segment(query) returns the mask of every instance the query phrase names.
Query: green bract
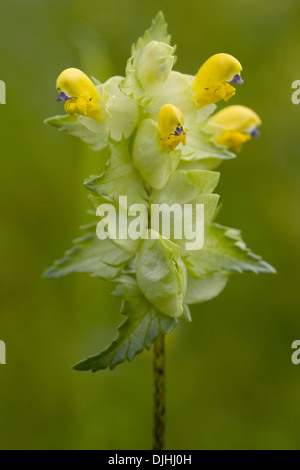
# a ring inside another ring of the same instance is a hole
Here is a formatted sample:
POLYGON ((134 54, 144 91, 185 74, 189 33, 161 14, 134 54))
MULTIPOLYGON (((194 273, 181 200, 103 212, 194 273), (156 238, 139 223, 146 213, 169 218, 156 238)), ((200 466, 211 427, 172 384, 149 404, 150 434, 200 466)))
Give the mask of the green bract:
POLYGON ((163 239, 158 233, 154 234, 148 234, 149 238, 143 241, 140 251, 137 255, 135 269, 138 284, 145 297, 163 313, 175 318, 180 317, 183 312, 183 305, 186 288, 186 268, 180 257, 179 246, 167 239, 163 239))
POLYGON ((161 148, 160 136, 157 124, 152 119, 145 119, 140 125, 136 134, 133 146, 132 156, 134 164, 144 178, 145 182, 155 189, 161 189, 166 185, 171 175, 176 169, 180 161, 181 151, 177 150, 172 151, 161 148))
MULTIPOLYGON (((237 272, 271 273, 276 271, 246 247, 239 231, 219 225, 214 222, 219 196, 213 192, 218 184, 220 174, 213 171, 222 161, 235 158, 233 153, 214 143, 207 121, 216 108, 214 103, 199 109, 193 97, 191 85, 194 77, 171 70, 175 62, 174 50, 163 15, 159 13, 153 21, 151 26, 132 48, 132 55, 127 64, 125 77, 113 77, 103 84, 96 84, 101 103, 102 123, 89 117, 74 115, 56 116, 47 120, 47 124, 81 138, 96 152, 106 147, 106 152, 109 156, 105 170, 101 175, 88 178, 85 185, 95 215, 100 204, 109 203, 114 207, 117 217, 124 208, 119 206, 120 198, 127 196, 128 204, 147 211, 148 224, 141 239, 100 240, 96 234, 97 218, 90 226, 83 228, 85 233, 64 256, 44 273, 47 278, 57 278, 74 272, 87 273, 114 283, 115 287, 113 294, 122 299, 121 311, 126 318, 119 328, 116 339, 102 352, 75 365, 76 370, 96 370, 114 367, 126 359, 130 360, 144 349, 149 349, 158 335, 169 333, 181 320, 192 321, 188 305, 204 302, 218 296, 226 286, 230 275, 237 272), (186 204, 194 205, 204 204, 204 247, 195 251, 187 249, 185 238, 174 238, 176 219, 170 218, 171 233, 168 239, 151 226, 152 204, 176 206, 183 210, 186 204), (162 148, 158 117, 160 110, 166 104, 177 106, 182 111, 187 132, 186 147, 181 144, 175 150, 162 148)), ((129 223, 133 218, 132 213, 127 213, 129 223)))

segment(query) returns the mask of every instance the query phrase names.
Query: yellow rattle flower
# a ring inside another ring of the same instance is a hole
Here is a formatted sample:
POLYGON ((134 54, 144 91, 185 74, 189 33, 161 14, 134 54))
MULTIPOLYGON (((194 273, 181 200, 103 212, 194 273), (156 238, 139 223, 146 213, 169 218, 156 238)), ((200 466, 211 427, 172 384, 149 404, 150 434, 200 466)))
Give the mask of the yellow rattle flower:
POLYGON ((99 94, 91 79, 87 75, 77 68, 68 68, 61 73, 57 79, 56 86, 58 92, 57 101, 65 101, 64 108, 69 115, 78 114, 90 117, 98 121, 102 121, 101 116, 101 110, 99 104, 101 99, 99 94))
POLYGON ((234 106, 230 106, 222 110, 210 119, 209 123, 215 124, 220 127, 219 132, 215 130, 214 141, 218 144, 228 148, 232 147, 239 151, 241 150, 243 143, 247 142, 253 137, 259 137, 260 134, 257 127, 261 125, 261 121, 258 115, 252 110, 243 106, 236 105, 234 106))
POLYGON ((158 120, 158 125, 161 137, 161 142, 162 148, 166 149, 173 150, 181 143, 186 146, 186 135, 187 129, 183 127, 184 125, 184 118, 183 114, 180 109, 175 106, 171 104, 165 104, 161 109, 159 113, 158 120))
POLYGON ((235 95, 236 89, 229 83, 242 84, 243 82, 240 73, 241 73, 242 67, 238 60, 229 54, 221 53, 211 57, 203 64, 192 83, 192 87, 194 94, 194 98, 200 108, 208 104, 215 103, 223 99, 227 101, 233 96, 235 95))

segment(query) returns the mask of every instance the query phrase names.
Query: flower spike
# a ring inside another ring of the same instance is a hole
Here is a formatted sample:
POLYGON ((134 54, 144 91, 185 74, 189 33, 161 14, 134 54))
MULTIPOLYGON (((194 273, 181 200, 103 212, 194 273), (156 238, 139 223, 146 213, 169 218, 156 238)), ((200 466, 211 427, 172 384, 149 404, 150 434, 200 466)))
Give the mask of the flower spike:
POLYGON ((242 84, 243 82, 240 73, 241 73, 242 67, 238 60, 229 54, 221 53, 211 57, 203 64, 192 83, 192 88, 194 92, 194 98, 200 108, 208 104, 215 103, 223 99, 227 101, 233 96, 235 95, 236 89, 229 83, 242 84))
POLYGON ((186 134, 187 130, 184 126, 184 118, 183 114, 180 109, 175 106, 171 104, 165 104, 161 109, 158 118, 158 123, 159 129, 161 136, 161 143, 162 147, 166 149, 173 150, 181 143, 186 146, 186 134))
POLYGON ((255 112, 248 108, 243 106, 235 105, 236 106, 231 106, 222 110, 212 117, 209 122, 218 126, 220 130, 215 132, 214 139, 216 143, 227 148, 232 147, 239 151, 241 150, 243 143, 250 140, 254 137, 259 137, 260 134, 257 128, 261 125, 261 121, 259 117, 255 112))
POLYGON ((99 104, 101 98, 96 88, 90 78, 80 70, 76 68, 69 68, 62 72, 57 79, 56 86, 58 92, 57 101, 64 101, 65 103, 64 107, 66 112, 71 115, 78 114, 90 117, 99 121, 101 121, 101 110, 99 104))

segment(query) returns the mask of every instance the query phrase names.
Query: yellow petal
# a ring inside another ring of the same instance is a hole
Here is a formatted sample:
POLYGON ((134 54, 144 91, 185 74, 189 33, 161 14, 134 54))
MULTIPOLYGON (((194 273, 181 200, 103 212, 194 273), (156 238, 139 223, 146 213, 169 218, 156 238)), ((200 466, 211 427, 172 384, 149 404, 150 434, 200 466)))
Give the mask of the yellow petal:
POLYGON ((158 125, 161 137, 161 143, 162 147, 166 149, 173 150, 181 143, 186 146, 186 135, 187 129, 183 128, 184 124, 184 118, 183 114, 180 109, 175 106, 171 104, 165 104, 161 109, 158 118, 158 125))
POLYGON ((230 106, 216 113, 210 120, 207 126, 208 131, 210 124, 216 125, 214 128, 214 139, 217 144, 224 146, 228 148, 233 147, 238 151, 240 150, 243 144, 252 138, 251 133, 261 125, 261 121, 258 115, 252 109, 242 106, 237 105, 235 106, 230 106))
POLYGON ((243 144, 248 141, 251 140, 251 136, 248 134, 235 131, 228 130, 224 130, 220 136, 214 139, 217 144, 229 148, 233 147, 236 151, 240 151, 242 147, 243 144))
POLYGON ((234 130, 239 130, 250 131, 256 128, 261 124, 261 120, 255 112, 249 108, 243 106, 237 105, 233 105, 235 106, 230 106, 220 111, 213 116, 210 121, 214 123, 219 124, 227 129, 234 130))
POLYGON ((176 127, 180 127, 184 125, 184 118, 183 114, 180 109, 175 106, 171 104, 165 104, 161 109, 158 118, 158 123, 160 132, 162 137, 167 136, 172 133, 173 133, 176 127))
POLYGON ((80 114, 84 116, 88 116, 101 121, 101 110, 99 105, 101 98, 91 79, 79 69, 73 68, 69 68, 62 72, 57 79, 56 83, 56 87, 59 93, 62 92, 66 94, 70 99, 65 102, 65 111, 69 114, 80 114))
POLYGON ((70 98, 75 97, 77 98, 84 93, 88 93, 90 97, 97 101, 99 98, 99 94, 92 81, 85 73, 80 70, 76 68, 68 68, 61 73, 57 79, 56 84, 57 90, 66 93, 70 98))
POLYGON ((67 114, 73 115, 74 114, 77 112, 77 105, 76 107, 77 98, 72 98, 68 100, 67 100, 64 105, 64 108, 67 114))
POLYGON ((240 74, 242 67, 238 60, 229 54, 221 53, 222 54, 217 54, 211 57, 203 64, 192 83, 192 88, 194 93, 194 97, 199 107, 202 107, 208 104, 215 103, 223 99, 227 102, 235 93, 235 88, 228 83, 233 80, 235 76, 240 74))

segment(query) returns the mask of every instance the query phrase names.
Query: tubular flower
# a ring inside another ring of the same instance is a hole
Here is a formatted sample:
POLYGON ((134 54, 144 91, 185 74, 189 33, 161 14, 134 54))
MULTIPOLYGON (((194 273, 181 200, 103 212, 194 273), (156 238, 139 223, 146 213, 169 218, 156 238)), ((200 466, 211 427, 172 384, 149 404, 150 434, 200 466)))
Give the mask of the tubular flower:
POLYGON ((162 148, 172 150, 174 150, 181 142, 185 147, 186 143, 186 135, 187 129, 183 127, 184 125, 184 118, 183 114, 180 109, 175 106, 171 104, 165 104, 161 109, 159 113, 158 120, 158 124, 161 137, 161 142, 162 148))
POLYGON ((57 79, 56 86, 58 92, 57 101, 65 101, 64 108, 69 115, 78 114, 92 118, 98 121, 102 121, 101 116, 101 110, 99 104, 101 98, 96 88, 90 78, 80 70, 76 68, 69 68, 62 72, 57 79))
POLYGON ((214 141, 221 146, 230 147, 234 147, 237 151, 241 150, 243 143, 247 142, 253 137, 259 137, 260 134, 257 127, 261 125, 261 121, 258 115, 252 110, 244 106, 234 105, 236 106, 231 106, 222 110, 210 119, 210 123, 220 126, 219 131, 214 136, 214 141))
POLYGON ((238 60, 229 54, 221 53, 211 57, 203 64, 192 83, 192 87, 194 94, 194 98, 199 108, 209 104, 215 103, 223 99, 227 101, 233 96, 235 95, 236 89, 229 83, 242 84, 243 81, 240 74, 241 73, 242 67, 238 60))

